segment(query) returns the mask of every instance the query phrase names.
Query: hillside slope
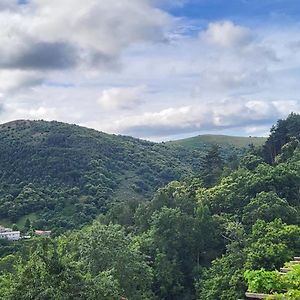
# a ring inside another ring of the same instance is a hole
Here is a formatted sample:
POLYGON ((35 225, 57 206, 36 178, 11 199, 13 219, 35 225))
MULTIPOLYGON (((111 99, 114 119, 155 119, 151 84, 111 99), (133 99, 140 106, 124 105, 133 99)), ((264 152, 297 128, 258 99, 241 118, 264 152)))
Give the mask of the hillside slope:
POLYGON ((111 202, 135 199, 139 200, 146 199, 152 196, 154 191, 171 181, 179 179, 192 173, 193 165, 200 164, 200 157, 191 152, 161 144, 157 144, 128 137, 111 135, 78 126, 56 122, 34 121, 20 120, 0 125, 0 223, 8 223, 17 222, 29 216, 35 220, 37 226, 43 228, 56 226, 66 228, 72 228, 88 222, 101 212, 106 211, 111 202))
MULTIPOLYGON (((124 136, 111 135, 75 125, 57 122, 20 120, 0 125, 0 224, 9 225, 13 223, 23 225, 28 217, 32 220, 37 228, 58 228, 71 229, 90 222, 99 214, 106 211, 113 203, 127 201, 137 202, 150 199, 158 188, 162 187, 171 181, 178 180, 193 174, 199 174, 203 168, 203 157, 212 144, 201 143, 202 147, 197 148, 174 143, 155 143, 124 136)), ((236 151, 235 147, 230 146, 222 150, 225 157, 236 151)))
POLYGON ((184 139, 168 142, 168 144, 177 145, 183 146, 183 147, 191 149, 200 149, 204 150, 213 145, 218 145, 222 148, 227 148, 233 147, 239 149, 247 148, 251 143, 255 146, 261 146, 265 143, 266 139, 265 137, 240 137, 236 136, 218 135, 200 135, 198 136, 184 139))
MULTIPOLYGON (((278 272, 285 262, 300 254, 300 115, 290 114, 286 120, 279 120, 273 128, 263 148, 250 150, 239 162, 239 167, 223 174, 222 180, 208 187, 204 187, 199 177, 190 177, 180 181, 172 182, 157 191, 150 201, 144 201, 137 206, 127 202, 117 204, 105 215, 91 225, 51 239, 36 238, 18 242, 0 241, 0 298, 11 300, 18 299, 22 300, 42 298, 51 300, 84 299, 120 299, 124 297, 134 300, 148 299, 177 300, 222 300, 245 299, 245 292, 270 294, 272 299, 299 299, 300 291, 300 266, 297 262, 298 258, 285 266, 285 276, 278 272), (268 158, 272 158, 271 164, 265 163, 268 158)), ((173 154, 177 154, 174 148, 166 150, 173 154)), ((211 157, 212 161, 219 160, 218 156, 211 157)))

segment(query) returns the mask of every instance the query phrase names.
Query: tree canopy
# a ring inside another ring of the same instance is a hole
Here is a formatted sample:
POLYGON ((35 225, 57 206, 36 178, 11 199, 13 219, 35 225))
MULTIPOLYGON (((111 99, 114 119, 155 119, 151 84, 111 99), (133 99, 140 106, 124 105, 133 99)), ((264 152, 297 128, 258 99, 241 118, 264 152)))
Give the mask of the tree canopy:
MULTIPOLYGON (((200 172, 169 183, 155 192, 148 202, 133 198, 115 202, 104 211, 94 211, 89 201, 91 194, 82 195, 76 186, 68 186, 67 194, 75 210, 70 214, 75 218, 90 218, 90 222, 81 228, 69 230, 51 239, 36 238, 12 243, 0 239, 0 294, 7 299, 102 299, 112 300, 124 297, 129 299, 192 300, 229 300, 243 298, 246 290, 257 292, 278 293, 278 299, 297 299, 300 292, 299 284, 300 278, 299 268, 295 267, 283 280, 276 271, 300 252, 300 225, 299 221, 300 197, 300 115, 293 114, 272 128, 270 137, 261 149, 251 148, 232 170, 223 161, 217 147, 206 153, 208 172, 200 172), (275 157, 266 156, 266 149, 271 150, 275 157)), ((44 202, 58 212, 66 208, 62 205, 53 204, 47 196, 48 192, 35 189, 37 181, 23 186, 20 192, 7 197, 8 201, 15 201, 16 206, 26 204, 27 198, 39 205, 44 202)), ((59 191, 55 190, 54 202, 64 197, 59 191)), ((34 224, 25 220, 25 229, 30 230, 34 224)), ((55 143, 66 143, 64 139, 55 139, 55 143)), ((143 165, 146 174, 147 167, 143 165)))

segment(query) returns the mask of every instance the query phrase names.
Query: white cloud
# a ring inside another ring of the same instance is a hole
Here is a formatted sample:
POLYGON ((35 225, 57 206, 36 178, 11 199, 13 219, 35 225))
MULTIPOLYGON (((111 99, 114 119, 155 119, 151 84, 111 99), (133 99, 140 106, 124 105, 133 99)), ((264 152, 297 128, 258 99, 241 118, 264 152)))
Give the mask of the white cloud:
POLYGON ((239 47, 247 45, 253 40, 253 35, 251 31, 247 28, 242 26, 236 25, 230 21, 225 21, 219 22, 210 23, 206 31, 201 33, 200 37, 207 41, 209 43, 224 47, 239 47))
POLYGON ((12 104, 13 105, 7 105, 3 108, 6 114, 10 114, 11 118, 6 120, 4 118, 4 122, 7 121, 11 120, 12 117, 14 119, 12 120, 25 119, 29 119, 38 120, 42 119, 51 121, 52 120, 56 120, 58 115, 57 113, 57 109, 55 108, 40 106, 28 108, 29 107, 24 107, 12 104))
POLYGON ((210 23, 205 29, 194 21, 174 18, 155 6, 173 5, 170 0, 122 0, 118 1, 100 0, 31 0, 30 4, 19 6, 13 1, 0 0, 0 93, 5 109, 2 113, 2 120, 11 120, 17 118, 36 118, 53 119, 90 126, 105 131, 130 134, 141 137, 158 136, 162 139, 166 136, 233 129, 243 133, 254 132, 271 125, 279 117, 284 117, 291 111, 300 112, 299 102, 300 54, 296 51, 299 41, 300 27, 294 23, 281 27, 253 24, 249 28, 229 20, 210 23))
POLYGON ((135 87, 118 87, 107 89, 102 92, 98 102, 102 108, 109 110, 120 109, 127 109, 134 108, 142 102, 146 88, 145 86, 137 86, 135 87))
POLYGON ((3 70, 1 71, 0 72, 0 93, 6 94, 7 93, 17 92, 21 92, 22 89, 27 89, 28 87, 32 87, 38 85, 40 85, 43 81, 43 77, 40 73, 36 72, 29 71, 13 70, 3 70))
MULTIPOLYGON (((272 102, 258 101, 225 100, 219 103, 209 103, 190 106, 174 107, 162 110, 158 112, 148 112, 138 116, 131 116, 115 121, 112 125, 111 131, 116 131, 137 136, 160 137, 175 135, 182 133, 205 132, 205 131, 214 130, 234 129, 243 127, 248 128, 257 127, 268 124, 278 118, 286 116, 286 109, 283 107, 288 103, 285 101, 276 101, 272 102)), ((298 111, 300 111, 300 102, 295 101, 288 104, 298 111)))
POLYGON ((55 116, 55 108, 50 109, 48 108, 43 107, 39 107, 35 109, 23 110, 25 109, 19 109, 14 112, 15 114, 20 115, 26 115, 30 116, 31 119, 43 119, 47 118, 48 119, 52 119, 50 115, 55 116))
POLYGON ((119 61, 123 51, 132 44, 143 42, 160 42, 164 39, 166 29, 172 21, 171 17, 166 13, 150 4, 149 0, 129 0, 115 1, 103 0, 99 1, 89 0, 32 0, 26 5, 17 5, 12 1, 1 2, 0 11, 0 72, 9 69, 15 71, 23 70, 38 71, 44 71, 43 76, 47 79, 51 70, 62 70, 72 68, 78 68, 82 71, 97 70, 111 70, 120 65, 119 61), (14 6, 15 10, 7 10, 14 6))
POLYGON ((264 66, 259 66, 251 68, 247 68, 247 66, 239 65, 237 69, 232 68, 228 68, 224 69, 222 67, 214 69, 214 68, 204 70, 200 75, 199 83, 195 89, 195 95, 201 95, 207 91, 212 94, 215 93, 215 94, 223 96, 227 94, 250 93, 256 90, 256 92, 269 83, 269 73, 264 66))
POLYGON ((119 54, 121 50, 133 43, 148 40, 157 41, 162 39, 164 26, 168 23, 169 19, 167 14, 149 5, 148 1, 142 0, 127 0, 117 1, 103 0, 99 1, 89 0, 84 1, 78 0, 33 0, 33 5, 35 5, 38 26, 32 28, 35 36, 41 39, 46 39, 47 41, 68 40, 73 43, 79 44, 83 48, 91 48, 108 55, 112 55, 119 54))

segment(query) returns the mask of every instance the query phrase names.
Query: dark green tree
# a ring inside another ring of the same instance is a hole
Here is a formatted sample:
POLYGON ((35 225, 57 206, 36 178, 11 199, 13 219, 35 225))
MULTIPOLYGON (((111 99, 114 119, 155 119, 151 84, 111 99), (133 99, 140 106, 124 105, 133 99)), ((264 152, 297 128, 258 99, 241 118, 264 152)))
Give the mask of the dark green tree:
POLYGON ((223 170, 224 165, 224 161, 221 155, 220 148, 218 145, 213 145, 204 158, 202 168, 202 174, 204 185, 208 187, 213 185, 219 180, 223 170))

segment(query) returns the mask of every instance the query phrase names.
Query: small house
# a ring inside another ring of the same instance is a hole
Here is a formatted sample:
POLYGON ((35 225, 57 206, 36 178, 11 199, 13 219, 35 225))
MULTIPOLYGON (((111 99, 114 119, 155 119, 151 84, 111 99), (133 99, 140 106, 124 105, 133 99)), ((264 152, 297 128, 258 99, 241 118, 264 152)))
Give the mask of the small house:
POLYGON ((51 235, 51 231, 36 230, 35 229, 35 234, 41 236, 46 237, 50 237, 51 235))

